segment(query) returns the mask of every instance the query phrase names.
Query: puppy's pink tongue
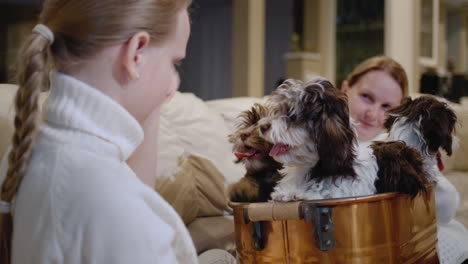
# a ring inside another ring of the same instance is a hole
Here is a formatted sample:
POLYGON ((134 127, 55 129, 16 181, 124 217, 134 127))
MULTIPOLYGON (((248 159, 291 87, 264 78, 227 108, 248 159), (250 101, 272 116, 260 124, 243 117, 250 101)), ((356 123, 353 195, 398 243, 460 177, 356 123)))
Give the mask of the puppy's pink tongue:
POLYGON ((254 149, 252 149, 244 153, 240 152, 236 152, 235 155, 238 159, 239 158, 249 157, 255 154, 256 152, 256 150, 254 149))
POLYGON ((283 154, 287 152, 290 148, 291 147, 285 144, 279 143, 273 146, 269 153, 270 156, 275 156, 283 154))

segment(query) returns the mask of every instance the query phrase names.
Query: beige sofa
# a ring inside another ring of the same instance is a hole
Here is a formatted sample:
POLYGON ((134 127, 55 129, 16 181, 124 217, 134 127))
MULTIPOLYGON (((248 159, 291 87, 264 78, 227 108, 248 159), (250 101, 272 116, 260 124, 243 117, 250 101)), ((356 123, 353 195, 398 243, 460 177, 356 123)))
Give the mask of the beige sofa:
MULTIPOLYGON (((234 227, 232 218, 229 214, 230 210, 226 203, 224 192, 226 186, 242 177, 245 171, 241 164, 235 164, 230 144, 227 140, 227 134, 234 132, 237 117, 240 112, 248 108, 256 102, 261 102, 265 99, 246 97, 204 101, 189 93, 177 93, 171 102, 164 106, 161 112, 160 143, 158 157, 158 177, 156 188, 174 207, 179 213, 188 227, 199 253, 212 248, 223 248, 234 252, 234 227)), ((468 104, 453 105, 462 124, 457 129, 457 134, 460 139, 460 147, 451 158, 445 157, 446 168, 444 173, 455 185, 459 191, 462 198, 461 204, 456 217, 468 227, 468 104)), ((12 131, 11 123, 13 116, 12 102, 16 85, 0 85, 0 157, 9 143, 12 131)), ((47 94, 43 94, 41 101, 45 98, 47 94)))

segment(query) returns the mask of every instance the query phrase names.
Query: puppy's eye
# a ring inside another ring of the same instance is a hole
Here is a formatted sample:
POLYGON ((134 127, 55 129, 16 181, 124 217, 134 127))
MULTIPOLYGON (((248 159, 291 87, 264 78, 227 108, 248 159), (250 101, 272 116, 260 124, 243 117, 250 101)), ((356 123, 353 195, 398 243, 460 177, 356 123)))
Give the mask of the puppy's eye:
POLYGON ((293 111, 292 109, 289 109, 287 113, 287 116, 288 120, 293 122, 296 121, 297 117, 297 116, 293 111))
POLYGON ((297 119, 297 115, 296 114, 292 114, 288 116, 290 121, 295 122, 297 119))

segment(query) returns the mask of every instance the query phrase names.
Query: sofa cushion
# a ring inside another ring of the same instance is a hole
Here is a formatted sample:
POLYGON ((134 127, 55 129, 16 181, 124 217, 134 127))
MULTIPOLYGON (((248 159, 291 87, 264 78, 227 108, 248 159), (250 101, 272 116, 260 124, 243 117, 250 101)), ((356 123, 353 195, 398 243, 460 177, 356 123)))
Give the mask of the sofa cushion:
POLYGON ((460 195, 460 205, 456 212, 455 219, 462 223, 466 227, 468 227, 468 171, 451 171, 444 174, 449 181, 455 186, 458 191, 460 195))
POLYGON ((242 165, 234 163, 235 158, 233 154, 231 145, 228 141, 228 131, 221 116, 209 109, 203 100, 190 93, 181 93, 177 92, 172 100, 163 106, 161 110, 160 130, 158 152, 158 168, 157 173, 158 177, 172 177, 178 169, 178 163, 180 155, 193 155, 205 158, 211 161, 216 168, 223 174, 225 181, 225 185, 237 181, 244 175, 245 171, 242 165))
POLYGON ((2 116, 0 116, 0 129, 1 133, 0 140, 0 159, 2 158, 7 148, 11 143, 12 137, 14 130, 13 126, 10 120, 2 116))
POLYGON ((13 134, 14 130, 12 124, 7 118, 0 116, 0 186, 3 182, 5 176, 6 178, 7 168, 8 159, 7 154, 11 151, 7 148, 9 148, 13 134))
POLYGON ((9 84, 0 84, 0 116, 1 116, 10 120, 11 121, 13 121, 14 115, 14 98, 16 94, 17 89, 17 85, 9 84))
POLYGON ((14 104, 13 106, 14 99, 17 89, 17 85, 7 84, 0 84, 0 160, 3 156, 7 148, 11 143, 12 137, 14 130, 13 126, 14 112, 14 104))
POLYGON ((236 247, 235 242, 235 238, 234 221, 232 216, 219 216, 217 217, 202 217, 198 218, 189 225, 188 224, 188 229, 194 242, 198 254, 199 254, 207 250, 215 248, 223 249, 235 255, 235 251, 236 247))
POLYGON ((219 114, 223 118, 229 133, 233 133, 236 129, 239 122, 239 116, 242 111, 248 110, 256 103, 264 103, 268 97, 256 98, 258 97, 236 97, 234 98, 229 98, 212 100, 206 101, 207 106, 214 112, 219 114))
POLYGON ((170 203, 183 219, 185 224, 189 224, 196 218, 202 216, 216 216, 223 215, 223 212, 226 208, 226 202, 224 192, 224 177, 216 167, 208 160, 204 158, 191 155, 187 156, 180 156, 178 165, 179 169, 177 173, 172 177, 159 177, 156 181, 155 189, 170 203))
POLYGON ((246 171, 242 165, 233 163, 235 159, 228 138, 228 131, 221 116, 208 108, 203 100, 190 93, 181 93, 177 92, 171 101, 162 107, 160 123, 157 164, 157 183, 155 188, 168 202, 172 204, 188 225, 195 217, 221 215, 226 211, 230 211, 226 204, 225 193, 225 186, 240 179, 246 171))

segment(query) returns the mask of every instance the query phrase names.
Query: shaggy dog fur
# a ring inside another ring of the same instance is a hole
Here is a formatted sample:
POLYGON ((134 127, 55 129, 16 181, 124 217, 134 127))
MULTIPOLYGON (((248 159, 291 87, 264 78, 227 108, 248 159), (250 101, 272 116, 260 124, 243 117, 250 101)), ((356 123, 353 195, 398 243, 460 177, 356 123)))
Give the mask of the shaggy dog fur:
POLYGON ((263 105, 255 104, 250 110, 242 112, 240 116, 242 122, 237 131, 233 134, 229 135, 229 139, 233 146, 233 150, 238 158, 238 162, 243 162, 247 170, 246 174, 242 179, 228 187, 228 196, 231 202, 265 202, 271 199, 271 194, 281 176, 279 171, 283 166, 268 155, 271 148, 272 144, 266 141, 260 136, 258 126, 258 121, 266 115, 267 111, 263 105))
POLYGON ((426 176, 422 170, 422 161, 418 152, 408 147, 401 142, 386 142, 377 143, 369 147, 359 147, 355 138, 355 132, 350 121, 346 95, 342 93, 324 78, 317 78, 305 83, 294 80, 287 80, 274 91, 267 102, 268 116, 260 120, 260 128, 262 136, 268 141, 274 144, 269 155, 285 166, 285 175, 276 186, 272 195, 272 199, 282 201, 322 199, 368 195, 381 192, 396 191, 414 196, 425 189, 427 182, 426 176), (399 155, 394 154, 398 151, 399 155))

